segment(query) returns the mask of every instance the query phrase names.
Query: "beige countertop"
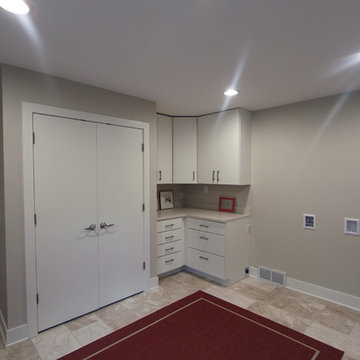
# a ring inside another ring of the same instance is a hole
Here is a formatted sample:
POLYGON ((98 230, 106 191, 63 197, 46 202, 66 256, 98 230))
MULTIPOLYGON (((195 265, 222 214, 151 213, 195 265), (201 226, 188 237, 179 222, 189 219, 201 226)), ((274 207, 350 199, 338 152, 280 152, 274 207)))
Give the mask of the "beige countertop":
POLYGON ((237 220, 237 219, 249 217, 249 214, 239 214, 231 213, 200 209, 188 208, 174 208, 176 209, 160 210, 157 211, 157 220, 164 220, 181 217, 191 217, 200 219, 205 220, 223 222, 227 222, 237 220))

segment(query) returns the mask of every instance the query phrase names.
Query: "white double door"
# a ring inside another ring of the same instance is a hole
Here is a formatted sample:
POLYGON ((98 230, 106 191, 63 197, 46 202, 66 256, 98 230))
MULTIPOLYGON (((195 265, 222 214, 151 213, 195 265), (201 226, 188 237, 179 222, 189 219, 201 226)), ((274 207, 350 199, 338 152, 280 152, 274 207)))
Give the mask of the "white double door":
POLYGON ((38 307, 38 332, 143 290, 144 286, 143 273, 144 246, 143 237, 143 153, 141 149, 143 141, 143 130, 43 115, 34 115, 33 128, 35 133, 34 156, 35 212, 37 221, 36 228, 36 252, 38 307), (101 222, 111 226, 100 228, 101 222))

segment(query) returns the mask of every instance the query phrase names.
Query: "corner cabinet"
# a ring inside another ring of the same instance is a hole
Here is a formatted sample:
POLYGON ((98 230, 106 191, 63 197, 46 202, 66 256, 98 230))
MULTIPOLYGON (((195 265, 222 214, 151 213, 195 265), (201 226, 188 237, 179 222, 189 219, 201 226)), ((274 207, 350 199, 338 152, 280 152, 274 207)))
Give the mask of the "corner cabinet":
POLYGON ((193 117, 175 117, 173 120, 173 182, 182 184, 193 183, 197 183, 197 118, 193 117))
POLYGON ((204 116, 198 117, 198 183, 213 184, 246 185, 250 184, 250 179, 251 121, 251 116, 249 111, 241 109, 232 110, 204 116))
POLYGON ((159 184, 166 183, 164 184, 172 183, 172 144, 172 118, 167 116, 159 115, 157 117, 157 183, 159 184))

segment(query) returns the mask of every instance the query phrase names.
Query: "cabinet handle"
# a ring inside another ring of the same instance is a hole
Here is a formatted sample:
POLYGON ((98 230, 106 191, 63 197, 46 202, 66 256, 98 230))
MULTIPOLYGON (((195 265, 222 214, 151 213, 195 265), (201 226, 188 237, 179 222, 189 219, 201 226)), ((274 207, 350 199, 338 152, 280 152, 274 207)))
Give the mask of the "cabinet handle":
POLYGON ((195 181, 195 171, 193 171, 193 181, 195 181))
POLYGON ((208 228, 209 226, 208 225, 200 224, 199 226, 201 227, 208 228))
POLYGON ((174 247, 169 248, 165 249, 165 251, 169 251, 174 250, 174 247))
POLYGON ((199 256, 199 258, 204 260, 208 260, 210 259, 202 256, 199 256))
POLYGON ((159 181, 163 180, 162 179, 162 172, 163 171, 159 170, 159 181))
POLYGON ((207 240, 209 240, 209 238, 202 236, 200 236, 200 239, 207 240))
POLYGON ((217 174, 217 182, 219 182, 219 175, 220 171, 218 169, 217 174))
POLYGON ((169 224, 165 225, 165 228, 173 227, 175 225, 173 224, 169 224))
POLYGON ((213 170, 212 175, 212 180, 214 183, 215 179, 215 170, 213 170))
POLYGON ((170 236, 165 237, 165 240, 168 240, 174 238, 174 235, 170 236))
POLYGON ((165 263, 170 263, 174 261, 174 259, 169 259, 171 260, 165 260, 165 263))

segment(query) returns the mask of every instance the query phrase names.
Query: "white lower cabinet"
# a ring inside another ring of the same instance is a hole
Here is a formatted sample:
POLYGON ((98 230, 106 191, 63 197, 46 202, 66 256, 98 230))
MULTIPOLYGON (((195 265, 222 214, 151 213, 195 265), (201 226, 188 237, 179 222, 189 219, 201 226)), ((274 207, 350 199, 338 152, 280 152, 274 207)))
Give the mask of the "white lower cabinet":
POLYGON ((246 276, 245 270, 249 265, 249 246, 250 248, 249 235, 247 229, 249 223, 248 218, 240 218, 236 220, 228 222, 207 221, 193 218, 186 218, 186 264, 189 268, 214 277, 226 285, 235 283, 246 276))
MULTIPOLYGON (((241 217, 227 221, 215 221, 197 218, 184 214, 184 218, 176 218, 157 221, 157 274, 163 274, 169 271, 181 268, 185 265, 188 270, 208 277, 225 285, 233 284, 246 276, 246 269, 249 265, 250 241, 248 231, 249 217, 241 217)), ((217 215, 216 211, 213 216, 217 215)))
POLYGON ((157 222, 157 275, 182 267, 184 264, 184 223, 183 218, 175 218, 173 219, 162 220, 157 222))

